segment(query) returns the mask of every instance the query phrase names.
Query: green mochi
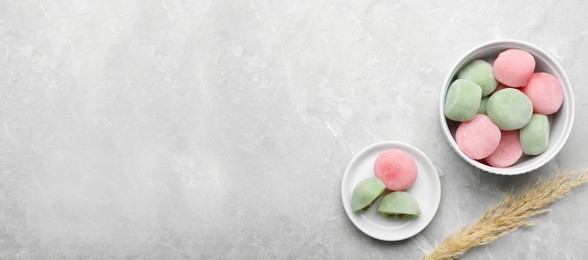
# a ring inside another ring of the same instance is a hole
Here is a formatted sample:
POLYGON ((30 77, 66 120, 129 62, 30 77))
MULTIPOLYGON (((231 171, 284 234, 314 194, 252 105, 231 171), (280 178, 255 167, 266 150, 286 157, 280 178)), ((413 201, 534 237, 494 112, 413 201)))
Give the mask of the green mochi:
POLYGON ((488 96, 482 98, 481 101, 479 108, 477 112, 477 114, 486 114, 487 112, 487 105, 489 98, 488 96))
POLYGON ((380 203, 378 209, 379 214, 385 217, 412 218, 419 216, 421 212, 420 208, 417 202, 409 193, 402 191, 398 192, 393 192, 384 197, 380 203))
POLYGON ((352 194, 352 199, 351 204, 353 212, 358 212, 366 210, 378 197, 385 189, 385 184, 379 179, 375 177, 368 177, 360 182, 355 188, 352 194))
POLYGON ((520 130, 520 140, 522 148, 524 154, 529 155, 537 155, 541 154, 546 151, 549 145, 549 136, 550 132, 548 118, 546 115, 540 114, 533 114, 533 115, 529 123, 520 130))
POLYGON ((502 130, 514 130, 519 129, 526 125, 530 121, 533 114, 533 106, 531 100, 522 92, 513 88, 505 88, 491 95, 487 104, 486 112, 489 118, 502 130))
POLYGON ((482 96, 486 96, 492 93, 497 87, 498 83, 493 74, 493 70, 492 65, 487 62, 483 60, 474 60, 466 65, 466 66, 457 73, 457 78, 462 79, 467 79, 472 81, 480 86, 482 91, 482 96))
POLYGON ((458 79, 450 85, 446 96, 445 103, 444 113, 446 117, 454 121, 466 122, 472 120, 476 114, 480 105, 482 94, 481 87, 469 80, 463 79, 458 79))

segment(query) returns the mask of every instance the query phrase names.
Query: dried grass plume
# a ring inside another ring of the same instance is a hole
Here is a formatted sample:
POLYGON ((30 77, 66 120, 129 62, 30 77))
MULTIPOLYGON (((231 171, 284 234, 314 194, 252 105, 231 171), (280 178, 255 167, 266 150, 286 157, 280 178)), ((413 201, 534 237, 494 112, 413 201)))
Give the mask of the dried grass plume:
POLYGON ((460 257, 467 251, 472 248, 490 243, 507 234, 516 230, 521 227, 535 224, 529 219, 535 216, 545 213, 549 209, 547 207, 554 202, 562 198, 576 187, 588 182, 588 170, 583 170, 578 172, 570 171, 555 174, 545 181, 537 180, 526 192, 521 193, 514 190, 501 200, 492 208, 486 211, 483 216, 471 225, 460 230, 450 235, 433 251, 423 258, 427 260, 436 259, 455 259, 460 257))

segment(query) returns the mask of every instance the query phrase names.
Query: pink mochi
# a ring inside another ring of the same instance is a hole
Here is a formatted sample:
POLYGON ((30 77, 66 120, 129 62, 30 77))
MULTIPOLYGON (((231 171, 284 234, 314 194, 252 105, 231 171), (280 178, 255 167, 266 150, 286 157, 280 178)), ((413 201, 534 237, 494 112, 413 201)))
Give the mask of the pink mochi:
POLYGON ((508 50, 501 52, 493 64, 493 74, 498 81, 510 87, 518 87, 526 85, 534 71, 535 67, 535 61, 533 56, 529 53, 525 51, 517 49, 508 49, 508 50))
POLYGON ((546 115, 550 115, 558 111, 563 104, 564 94, 560 81, 555 77, 547 73, 541 72, 537 73, 534 73, 526 86, 520 89, 522 92, 527 95, 532 102, 534 112, 546 115))
POLYGON ((385 185, 387 189, 394 191, 402 191, 408 189, 415 183, 418 173, 417 165, 415 159, 408 153, 402 150, 396 149, 391 149, 380 154, 376 159, 374 167, 375 176, 381 180, 385 185))
POLYGON ((522 148, 520 142, 520 137, 519 130, 515 130, 513 131, 502 131, 501 136, 500 142, 496 150, 492 154, 485 158, 486 161, 490 166, 502 168, 508 167, 512 165, 518 161, 521 157, 523 153, 522 148))
POLYGON ((458 126, 455 137, 457 144, 464 154, 470 158, 476 160, 482 159, 488 156, 494 152, 498 146, 501 138, 501 130, 492 122, 488 116, 481 114, 477 114, 471 121, 463 122, 458 126))

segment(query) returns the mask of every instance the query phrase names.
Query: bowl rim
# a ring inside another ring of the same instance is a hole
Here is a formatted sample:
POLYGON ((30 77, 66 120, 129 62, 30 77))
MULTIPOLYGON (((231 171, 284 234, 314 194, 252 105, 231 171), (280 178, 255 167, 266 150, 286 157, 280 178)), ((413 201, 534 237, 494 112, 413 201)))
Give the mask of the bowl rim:
POLYGON ((459 57, 447 74, 443 83, 439 106, 439 116, 442 130, 446 138, 446 140, 453 149, 460 157, 473 166, 484 171, 499 175, 517 175, 526 173, 534 170, 544 165, 555 157, 563 147, 567 141, 574 123, 575 115, 575 108, 573 88, 566 73, 557 60, 545 50, 531 43, 519 40, 511 39, 500 39, 482 43, 472 48, 459 57), (506 45, 506 48, 517 48, 532 52, 536 58, 537 54, 541 55, 543 60, 557 71, 558 77, 562 84, 564 95, 564 99, 569 110, 564 120, 568 123, 564 125, 563 134, 559 140, 545 152, 551 152, 535 163, 518 168, 501 168, 489 166, 472 159, 466 156, 457 145, 449 129, 444 112, 444 106, 447 89, 459 66, 470 56, 479 51, 495 45, 506 45))

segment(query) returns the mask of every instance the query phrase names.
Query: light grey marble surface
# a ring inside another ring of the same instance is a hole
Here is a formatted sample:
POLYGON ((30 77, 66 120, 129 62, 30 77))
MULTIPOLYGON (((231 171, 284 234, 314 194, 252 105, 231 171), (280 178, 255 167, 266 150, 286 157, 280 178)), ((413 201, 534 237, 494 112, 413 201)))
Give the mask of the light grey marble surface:
MULTIPOLYGON (((475 220, 516 184, 525 184, 559 169, 587 167, 588 86, 588 1, 377 1, 167 0, 149 1, 25 0, 0 2, 0 259, 146 258, 151 259, 210 258, 283 258, 418 259, 438 245, 447 234, 475 220), (464 52, 481 43, 505 37, 528 41, 548 50, 566 70, 576 94, 576 122, 568 143, 554 160, 533 173, 515 177, 503 177, 480 172, 459 159, 444 141, 437 119, 439 93, 445 75, 464 52), (351 224, 341 206, 340 186, 343 173, 352 156, 368 145, 385 139, 411 143, 426 153, 438 167, 442 188, 441 205, 432 223, 416 237, 399 242, 382 242, 369 238, 351 224)), ((588 188, 583 187, 553 206, 536 226, 519 230, 494 243, 471 251, 465 259, 588 259, 588 188)))

